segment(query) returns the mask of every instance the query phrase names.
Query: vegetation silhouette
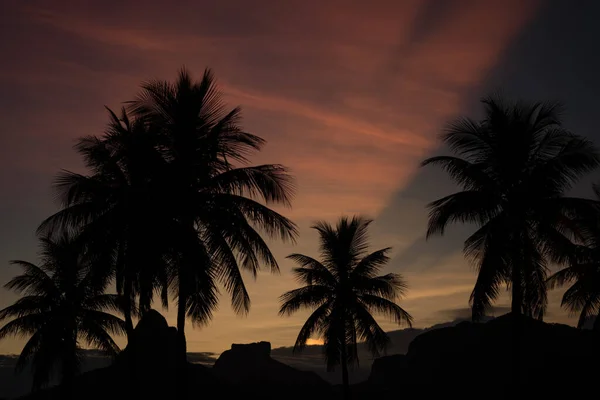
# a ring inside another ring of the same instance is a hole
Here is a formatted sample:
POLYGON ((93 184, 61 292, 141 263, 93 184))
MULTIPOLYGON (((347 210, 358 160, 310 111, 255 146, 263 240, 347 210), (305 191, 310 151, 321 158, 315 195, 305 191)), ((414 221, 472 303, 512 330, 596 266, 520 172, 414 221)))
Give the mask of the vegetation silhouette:
POLYGON ((186 359, 185 327, 186 317, 196 324, 208 324, 218 303, 218 282, 230 293, 235 312, 243 314, 250 310, 250 299, 241 274, 243 268, 254 275, 264 266, 277 273, 279 266, 262 235, 294 241, 298 230, 293 222, 270 208, 272 204, 290 207, 294 191, 293 179, 284 166, 271 164, 250 166, 248 157, 262 148, 266 141, 241 129, 241 109, 227 110, 210 69, 206 70, 200 82, 194 82, 186 70, 182 68, 175 83, 157 80, 144 83, 141 91, 133 101, 129 101, 119 117, 109 108, 110 124, 102 137, 91 136, 80 139, 76 147, 90 172, 87 176, 63 170, 56 179, 55 187, 63 208, 40 225, 38 232, 52 235, 67 231, 76 232, 92 253, 108 255, 111 261, 96 267, 107 283, 114 277, 118 293, 122 295, 122 307, 129 339, 133 331, 133 317, 137 309, 142 317, 150 308, 155 294, 159 292, 163 307, 168 307, 169 292, 178 303, 177 322, 182 367, 186 359))
POLYGON ((141 314, 150 309, 155 290, 160 291, 163 306, 168 306, 168 288, 178 301, 178 330, 184 343, 185 318, 190 317, 194 323, 206 324, 210 319, 218 301, 217 281, 221 281, 232 296, 232 304, 236 312, 247 313, 250 307, 250 299, 239 268, 249 270, 254 275, 265 264, 275 273, 279 265, 258 230, 270 237, 294 240, 298 232, 294 223, 261 203, 291 205, 294 188, 293 179, 282 165, 248 166, 248 155, 263 148, 264 140, 240 129, 240 108, 226 112, 212 74, 208 69, 200 82, 194 82, 183 68, 176 83, 152 81, 145 84, 137 98, 128 104, 132 117, 123 109, 120 119, 109 109, 111 120, 105 136, 82 138, 77 146, 92 174, 87 176, 64 171, 57 179, 56 187, 64 208, 41 224, 39 232, 50 232, 76 228, 97 252, 115 254, 114 266, 105 269, 108 277, 114 271, 119 292, 123 293, 128 332, 132 332, 132 314, 134 298, 138 297, 141 314))
POLYGON ((350 395, 348 367, 358 362, 357 340, 365 341, 374 357, 385 350, 389 342, 389 337, 373 317, 373 313, 383 314, 399 324, 406 323, 411 327, 412 317, 394 302, 405 294, 407 286, 400 275, 392 273, 381 276, 376 275, 389 260, 387 254, 392 248, 384 248, 368 254, 368 227, 372 221, 355 216, 351 219, 342 216, 335 227, 323 221, 317 223, 312 227, 318 231, 320 239, 320 261, 302 254, 292 254, 287 257, 301 266, 293 269, 295 277, 306 286, 289 291, 280 297, 281 304, 280 315, 290 315, 304 308, 314 310, 301 329, 294 346, 294 351, 302 351, 308 339, 317 334, 324 339, 323 351, 328 369, 332 370, 341 363, 344 396, 347 400, 350 395))
POLYGON ((520 363, 518 357, 520 315, 542 319, 547 306, 547 272, 549 263, 563 264, 570 258, 571 240, 579 238, 585 227, 578 222, 597 214, 596 203, 586 199, 566 197, 565 193, 585 174, 599 166, 600 156, 591 141, 567 131, 561 124, 561 105, 557 103, 538 103, 510 102, 497 95, 482 99, 486 116, 479 122, 465 117, 452 123, 442 135, 442 140, 456 156, 439 156, 426 159, 422 164, 442 167, 463 190, 432 202, 428 206, 430 210, 427 236, 443 234, 447 225, 454 222, 474 223, 478 229, 464 242, 464 254, 477 265, 478 275, 470 300, 474 322, 481 318, 499 294, 501 285, 505 284, 512 290, 511 310, 515 323, 515 380, 519 379, 520 363))
POLYGON ((31 362, 33 373, 33 391, 39 390, 48 383, 55 371, 59 372, 61 382, 67 390, 80 367, 80 341, 115 356, 120 350, 110 335, 124 333, 124 321, 107 311, 116 312, 120 307, 117 295, 104 293, 105 286, 102 278, 95 274, 94 267, 99 260, 84 249, 82 243, 66 234, 58 238, 41 238, 41 262, 39 266, 26 261, 18 260, 11 262, 23 268, 24 273, 13 278, 4 286, 24 296, 11 305, 0 311, 0 321, 13 318, 0 329, 0 340, 10 334, 29 338, 21 352, 16 367, 19 372, 31 362))
POLYGON ((180 335, 184 335, 186 316, 196 323, 204 324, 209 321, 217 302, 215 281, 219 278, 231 296, 233 309, 238 313, 247 313, 250 308, 250 299, 239 268, 250 271, 254 277, 264 264, 274 272, 279 270, 277 261, 257 229, 270 237, 293 241, 297 235, 297 228, 293 222, 259 202, 290 206, 294 190, 292 178, 285 167, 277 165, 248 166, 248 156, 261 149, 265 142, 262 138, 244 131, 240 128, 241 110, 237 108, 227 111, 210 70, 206 70, 200 82, 194 82, 186 70, 182 68, 176 82, 152 81, 145 83, 136 99, 128 104, 129 110, 156 128, 161 139, 160 148, 166 163, 166 175, 164 192, 169 194, 166 206, 179 231, 180 244, 171 253, 173 289, 178 301, 177 328, 180 335))
POLYGON ((161 180, 165 163, 157 147, 158 141, 156 130, 142 120, 131 120, 123 108, 120 118, 108 108, 110 121, 103 137, 89 136, 81 138, 75 147, 90 172, 89 176, 63 170, 55 180, 55 192, 63 208, 42 222, 37 232, 41 234, 61 234, 65 231, 75 231, 93 253, 111 256, 106 263, 96 265, 96 273, 103 274, 109 281, 114 275, 117 290, 122 300, 122 306, 128 337, 133 333, 132 317, 137 311, 135 298, 139 297, 139 309, 143 313, 149 309, 155 289, 161 289, 163 306, 167 306, 168 270, 166 258, 173 243, 173 224, 161 210, 164 205, 161 180))
MULTIPOLYGON (((561 304, 565 308, 572 314, 579 314, 577 327, 582 328, 590 319, 594 318, 593 330, 600 333, 600 232, 599 215, 594 218, 585 218, 582 222, 588 229, 581 231, 581 240, 573 246, 567 268, 562 269, 551 276, 548 280, 549 288, 561 287, 570 283, 572 284, 564 293, 561 304)), ((597 199, 600 202, 600 186, 594 184, 593 188, 597 199)))

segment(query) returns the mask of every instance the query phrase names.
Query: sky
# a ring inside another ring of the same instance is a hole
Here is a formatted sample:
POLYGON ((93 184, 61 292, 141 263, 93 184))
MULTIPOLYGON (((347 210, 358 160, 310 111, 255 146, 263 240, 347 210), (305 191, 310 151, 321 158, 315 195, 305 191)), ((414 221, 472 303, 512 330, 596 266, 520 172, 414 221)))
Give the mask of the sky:
MULTIPOLYGON (((188 350, 221 352, 234 343, 268 340, 276 347, 292 345, 307 313, 287 318, 277 317, 279 294, 296 287, 286 255, 293 252, 317 255, 317 235, 310 227, 315 220, 335 221, 341 215, 359 214, 375 219, 372 228, 372 249, 393 246, 393 258, 384 272, 402 272, 411 289, 400 304, 413 315, 417 328, 451 320, 464 313, 476 273, 461 255, 462 242, 471 228, 452 228, 445 237, 424 241, 428 202, 456 190, 441 172, 418 168, 421 160, 440 151, 437 136, 447 122, 460 115, 479 116, 478 99, 497 88, 510 96, 536 100, 561 100, 567 104, 566 124, 575 131, 599 141, 595 122, 600 63, 596 49, 598 1, 584 0, 571 4, 568 0, 486 0, 317 1, 233 0, 211 1, 77 1, 2 0, 0 8, 0 282, 5 282, 20 271, 7 264, 10 259, 36 260, 35 229, 41 220, 58 209, 51 190, 52 178, 61 168, 85 172, 72 147, 77 136, 101 134, 108 120, 104 107, 118 108, 134 96, 143 80, 154 78, 173 80, 183 64, 198 79, 207 66, 214 70, 228 104, 243 107, 243 128, 266 139, 269 144, 251 160, 255 163, 280 163, 288 166, 296 177, 297 191, 292 210, 280 210, 299 225, 300 237, 296 245, 273 242, 272 249, 280 263, 281 274, 260 273, 256 282, 247 277, 253 307, 246 318, 234 315, 225 296, 210 327, 187 327, 188 350)), ((547 320, 573 324, 575 320, 560 309, 560 292, 552 292, 547 320)), ((0 353, 17 353, 24 342, 12 339, 0 341, 0 353)), ((4 289, 0 293, 0 309, 17 299, 4 289)), ((164 313, 171 325, 175 325, 174 307, 164 313)), ((577 190, 587 195, 587 180, 577 190)), ((502 296, 497 305, 508 305, 508 297, 502 296)), ((381 320, 386 330, 398 328, 381 320)))

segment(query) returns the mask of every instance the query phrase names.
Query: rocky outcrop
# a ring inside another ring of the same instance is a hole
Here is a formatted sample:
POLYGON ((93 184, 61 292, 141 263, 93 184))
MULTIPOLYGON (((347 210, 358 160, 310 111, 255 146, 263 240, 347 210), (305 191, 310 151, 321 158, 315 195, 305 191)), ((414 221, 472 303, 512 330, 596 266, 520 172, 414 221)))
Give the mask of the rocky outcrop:
MULTIPOLYGON (((476 385, 501 386, 510 385, 513 380, 514 364, 513 355, 513 324, 515 320, 512 315, 508 314, 484 324, 476 324, 464 322, 452 327, 443 328, 423 333, 412 342, 405 357, 394 356, 378 359, 373 366, 369 382, 376 386, 385 386, 389 388, 400 388, 407 385, 418 385, 424 387, 428 385, 440 385, 450 387, 466 380, 476 385)), ((600 372, 597 362, 600 342, 593 332, 580 330, 562 324, 549 324, 521 316, 520 361, 518 370, 522 384, 539 384, 558 374, 562 382, 589 381, 600 372)))
POLYGON ((198 388, 209 390, 220 383, 213 375, 210 368, 188 363, 182 367, 178 363, 178 337, 176 329, 168 326, 166 319, 157 311, 151 310, 138 323, 129 344, 116 358, 111 366, 94 370, 83 374, 76 378, 72 389, 68 395, 59 387, 46 390, 27 396, 28 400, 43 400, 72 398, 73 399, 100 400, 113 399, 117 400, 142 399, 170 399, 183 392, 185 398, 196 398, 198 388))
POLYGON ((305 399, 310 395, 311 399, 320 398, 331 399, 330 385, 312 372, 303 372, 272 359, 270 355, 271 345, 267 342, 247 344, 235 344, 220 356, 213 368, 187 363, 182 367, 178 353, 181 349, 176 329, 169 326, 164 317, 157 312, 152 310, 144 315, 136 327, 129 344, 117 357, 111 366, 84 373, 75 379, 73 389, 67 394, 63 388, 54 388, 26 396, 27 400, 74 399, 99 400, 152 399, 196 399, 217 394, 225 399, 240 396, 268 399, 305 399))
POLYGON ((329 387, 329 385, 314 372, 301 371, 275 360, 270 357, 271 347, 269 341, 249 344, 233 344, 230 350, 224 351, 215 363, 213 370, 215 376, 233 384, 268 385, 292 385, 329 387))
POLYGON ((407 367, 407 359, 406 355, 400 354, 386 356, 378 358, 373 362, 368 382, 370 384, 380 385, 392 382, 397 378, 397 371, 404 371, 407 367))

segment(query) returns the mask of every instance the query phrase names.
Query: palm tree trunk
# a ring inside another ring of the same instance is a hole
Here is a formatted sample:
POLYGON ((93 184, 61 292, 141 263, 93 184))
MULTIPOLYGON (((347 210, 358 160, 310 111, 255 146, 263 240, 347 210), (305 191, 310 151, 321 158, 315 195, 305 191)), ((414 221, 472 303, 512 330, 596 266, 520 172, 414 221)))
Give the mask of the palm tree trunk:
POLYGON ((350 391, 349 382, 348 367, 347 346, 346 341, 344 336, 341 341, 342 344, 341 349, 341 360, 342 374, 343 396, 344 400, 350 400, 350 391))
POLYGON ((595 319, 594 323, 593 324, 593 331, 597 333, 598 334, 600 334, 600 312, 599 312, 595 319))
POLYGON ((125 265, 126 261, 126 253, 123 240, 121 240, 118 245, 118 251, 116 263, 117 275, 117 289, 120 295, 122 295, 122 305, 125 323, 125 327, 128 343, 131 342, 134 326, 133 328, 132 313, 132 280, 129 276, 129 269, 125 269, 132 264, 125 265), (123 280, 122 288, 119 285, 119 273, 123 280), (122 289, 122 293, 119 291, 122 289))
POLYGON ((72 399, 76 398, 74 392, 74 379, 77 372, 76 362, 77 354, 77 347, 76 340, 72 338, 70 346, 70 350, 64 356, 62 368, 62 374, 60 388, 61 394, 61 398, 68 399, 72 399))
POLYGON ((176 367, 177 371, 176 386, 176 398, 181 399, 185 399, 187 392, 187 350, 185 332, 187 294, 185 290, 184 279, 185 279, 183 263, 180 262, 178 275, 179 279, 178 307, 177 318, 177 346, 176 367))
POLYGON ((125 328, 127 336, 128 342, 129 343, 131 342, 134 330, 132 318, 132 284, 131 278, 127 277, 124 284, 123 303, 123 311, 125 322, 125 328))
POLYGON ((184 351, 183 355, 185 359, 185 332, 186 314, 187 294, 185 290, 185 286, 183 283, 185 279, 185 268, 180 264, 178 275, 179 279, 178 283, 179 287, 178 296, 177 328, 178 333, 180 340, 179 344, 184 351))
POLYGON ((520 266, 513 262, 511 282, 512 288, 512 295, 511 312, 513 329, 512 340, 512 382, 515 387, 520 386, 521 366, 521 351, 520 347, 522 330, 521 324, 522 320, 521 316, 523 303, 520 266))

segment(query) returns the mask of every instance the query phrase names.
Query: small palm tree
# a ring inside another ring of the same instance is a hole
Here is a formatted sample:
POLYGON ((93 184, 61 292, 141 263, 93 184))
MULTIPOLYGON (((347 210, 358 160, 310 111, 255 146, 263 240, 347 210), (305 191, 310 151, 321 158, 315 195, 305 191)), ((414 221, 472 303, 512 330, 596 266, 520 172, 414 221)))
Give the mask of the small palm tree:
MULTIPOLYGON (((582 328, 589 319, 596 317, 592 328, 600 333, 600 238, 599 221, 598 214, 595 219, 592 215, 583 222, 590 227, 585 232, 584 239, 578 244, 574 244, 571 258, 568 266, 558 271, 548 279, 549 288, 561 287, 567 284, 571 284, 564 294, 560 305, 565 308, 572 314, 579 314, 578 328, 582 328)), ((594 191, 600 205, 600 186, 594 186, 594 191)))
POLYGON ((348 366, 358 362, 357 345, 358 340, 365 341, 374 356, 385 350, 389 342, 389 338, 373 317, 372 313, 381 313, 399 324, 405 323, 411 326, 412 317, 395 302, 405 294, 406 285, 401 276, 393 273, 381 276, 376 275, 389 260, 387 255, 391 248, 385 248, 368 254, 368 227, 371 221, 356 217, 350 219, 342 217, 335 228, 326 222, 319 222, 312 227, 317 230, 320 236, 320 261, 302 254, 292 254, 287 257, 299 264, 293 271, 297 279, 306 286, 287 292, 280 297, 281 302, 280 315, 290 315, 305 307, 314 311, 301 329, 294 347, 294 351, 301 351, 305 346, 308 339, 316 335, 324 338, 324 353, 329 371, 341 363, 344 391, 347 399, 349 395, 348 366))
POLYGON ((593 207, 589 200, 565 197, 565 193, 585 174, 596 168, 600 162, 599 155, 591 142, 564 129, 561 123, 560 105, 555 103, 508 103, 497 97, 489 97, 482 101, 485 107, 485 118, 480 121, 464 118, 452 123, 441 138, 457 156, 440 156, 427 159, 422 165, 439 165, 461 187, 460 191, 437 200, 429 204, 430 211, 427 237, 437 234, 443 234, 447 225, 454 222, 473 223, 478 228, 464 243, 464 254, 477 262, 479 274, 470 299, 474 321, 482 317, 499 294, 501 285, 506 284, 512 289, 512 314, 517 317, 523 313, 542 319, 547 305, 546 275, 548 262, 564 263, 568 257, 571 238, 579 234, 574 220, 575 216, 588 215, 593 207))
POLYGON ((124 330, 124 321, 104 310, 118 311, 119 307, 116 295, 104 294, 105 279, 94 274, 92 264, 103 260, 89 256, 83 252, 80 242, 64 235, 58 239, 41 238, 41 264, 38 266, 26 261, 13 261, 12 263, 23 267, 24 273, 10 280, 4 287, 15 291, 23 296, 12 305, 0 310, 0 321, 10 319, 0 330, 0 339, 10 335, 29 336, 15 367, 20 371, 31 362, 33 370, 33 390, 37 390, 47 384, 55 371, 59 371, 62 383, 68 386, 72 378, 78 372, 81 359, 81 342, 114 355, 120 350, 109 334, 121 334, 124 330))

